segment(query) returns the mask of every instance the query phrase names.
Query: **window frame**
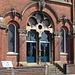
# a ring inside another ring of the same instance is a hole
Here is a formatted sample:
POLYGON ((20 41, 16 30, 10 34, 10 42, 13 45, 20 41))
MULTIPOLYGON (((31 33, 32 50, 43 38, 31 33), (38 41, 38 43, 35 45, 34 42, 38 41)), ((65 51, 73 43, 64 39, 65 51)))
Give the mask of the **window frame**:
MULTIPOLYGON (((63 52, 61 49, 60 53, 66 53, 66 30, 64 28, 60 29, 64 31, 64 35, 63 39, 64 39, 63 43, 65 44, 63 44, 64 46, 63 50, 64 48, 63 52)), ((61 35, 61 37, 62 37, 62 36, 61 35)))
MULTIPOLYGON (((16 53, 16 25, 13 23, 9 23, 9 25, 13 25, 15 28, 15 40, 14 47, 15 47, 13 52, 9 52, 9 51, 8 49, 8 53, 16 53)), ((9 26, 8 27, 9 29, 9 26)), ((9 31, 9 30, 8 29, 8 31, 9 31)), ((8 32, 8 34, 9 34, 9 33, 8 32)), ((9 37, 9 36, 8 35, 8 37, 9 37)), ((9 45, 9 44, 8 43, 8 45, 9 45)))

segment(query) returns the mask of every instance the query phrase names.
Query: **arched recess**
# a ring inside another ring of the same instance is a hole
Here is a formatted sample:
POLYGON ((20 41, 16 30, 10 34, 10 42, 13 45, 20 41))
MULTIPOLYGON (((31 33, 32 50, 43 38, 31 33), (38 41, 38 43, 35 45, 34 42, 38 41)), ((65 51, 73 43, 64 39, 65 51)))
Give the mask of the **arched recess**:
POLYGON ((7 26, 8 28, 7 30, 6 28, 6 33, 8 33, 8 54, 10 52, 19 53, 19 32, 18 34, 19 24, 15 21, 10 21, 7 26), (11 52, 10 49, 12 48, 13 48, 11 52), (11 36, 10 37, 10 35, 11 35, 11 36), (10 43, 11 43, 12 44, 10 44, 10 43), (10 46, 11 45, 11 48, 10 46))
POLYGON ((68 49, 69 51, 68 46, 68 45, 70 41, 70 39, 69 41, 70 37, 69 33, 70 33, 68 28, 66 26, 62 26, 60 30, 61 34, 61 48, 60 52, 63 53, 68 53, 68 49))
POLYGON ((61 35, 61 43, 60 47, 61 45, 60 54, 61 61, 63 61, 62 59, 62 56, 65 58, 66 58, 66 60, 64 59, 64 62, 62 63, 65 63, 65 61, 68 63, 71 63, 69 62, 73 59, 71 59, 73 54, 72 53, 72 48, 73 50, 72 44, 72 40, 71 35, 72 37, 70 30, 67 26, 62 26, 61 29, 62 30, 61 35))
POLYGON ((12 52, 16 53, 16 26, 12 23, 10 23, 8 27, 9 28, 8 33, 8 52, 12 52))
MULTIPOLYGON (((54 28, 52 21, 52 20, 48 14, 44 12, 35 11, 37 12, 33 12, 32 15, 31 13, 28 19, 26 28, 28 36, 27 35, 27 39, 29 36, 29 34, 28 33, 32 31, 32 30, 38 32, 36 33, 37 35, 37 42, 36 40, 37 44, 37 48, 36 46, 37 52, 36 50, 37 53, 36 62, 50 62, 51 61, 50 57, 51 59, 50 55, 51 57, 50 53, 51 55, 51 50, 50 49, 52 48, 50 48, 52 45, 51 46, 52 42, 51 42, 53 31, 54 33, 53 26, 54 28), (45 40, 43 40, 44 37, 45 40), (47 55, 48 53, 48 57, 47 55), (43 56, 40 56, 41 55, 43 56)), ((27 56, 27 61, 30 62, 28 58, 31 58, 27 56)), ((35 42, 33 41, 29 41, 29 45, 31 42, 35 42)), ((27 46, 28 44, 28 40, 27 41, 27 46)), ((33 32, 31 34, 35 35, 33 33, 33 32)), ((29 52, 32 53, 32 52, 33 51, 29 52)), ((28 54, 28 49, 27 51, 28 54)), ((28 48, 28 46, 26 47, 28 48)), ((32 48, 31 46, 30 48, 32 48)))
POLYGON ((66 33, 67 33, 63 27, 60 32, 61 32, 61 51, 59 52, 63 53, 66 53, 66 33))

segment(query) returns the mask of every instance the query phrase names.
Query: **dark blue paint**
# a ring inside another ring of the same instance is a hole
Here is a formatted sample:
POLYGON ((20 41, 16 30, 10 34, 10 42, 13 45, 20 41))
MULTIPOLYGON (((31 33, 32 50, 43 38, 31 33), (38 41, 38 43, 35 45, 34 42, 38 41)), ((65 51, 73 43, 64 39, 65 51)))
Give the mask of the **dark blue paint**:
MULTIPOLYGON (((41 46, 43 45, 43 48, 41 47, 41 51, 42 49, 41 54, 41 62, 49 62, 49 53, 46 57, 46 44, 49 45, 46 43, 41 43, 41 46)), ((49 52, 49 47, 48 49, 48 54, 49 52)))
MULTIPOLYGON (((30 42, 29 45, 30 43, 30 50, 28 51, 27 49, 28 52, 26 53, 30 53, 30 56, 27 56, 27 62, 29 63, 31 63, 34 62, 32 63, 36 62, 36 52, 35 50, 35 55, 33 57, 32 53, 33 51, 32 44, 34 44, 30 42)), ((34 43, 35 45, 37 44, 35 43, 34 43)))

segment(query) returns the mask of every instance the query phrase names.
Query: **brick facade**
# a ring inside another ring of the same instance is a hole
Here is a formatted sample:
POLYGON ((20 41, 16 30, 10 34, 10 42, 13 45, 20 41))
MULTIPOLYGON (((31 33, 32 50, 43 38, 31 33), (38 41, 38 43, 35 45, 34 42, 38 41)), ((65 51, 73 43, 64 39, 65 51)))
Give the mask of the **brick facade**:
MULTIPOLYGON (((53 57, 53 62, 58 61, 62 61, 60 62, 64 64, 66 63, 70 63, 68 64, 72 63, 75 64, 75 45, 74 47, 75 43, 75 37, 73 38, 71 38, 75 35, 71 34, 73 35, 68 35, 68 33, 71 33, 72 28, 73 24, 72 26, 71 23, 67 21, 64 27, 63 22, 63 20, 61 20, 61 21, 58 25, 57 22, 57 18, 58 20, 56 13, 58 14, 59 18, 62 18, 63 15, 66 15, 67 19, 68 19, 74 23, 75 23, 74 10, 75 12, 75 2, 74 0, 70 1, 72 0, 68 0, 68 2, 58 1, 54 0, 56 1, 52 0, 54 1, 45 1, 47 4, 51 6, 54 10, 50 9, 47 5, 44 9, 44 12, 48 14, 50 17, 53 23, 53 35, 56 32, 60 32, 61 28, 64 28, 65 29, 67 33, 66 48, 66 54, 60 54, 61 46, 61 37, 56 35, 57 36, 52 36, 54 37, 53 40, 53 56, 49 57, 51 58, 51 61, 53 57)), ((12 63, 16 63, 16 64, 13 65, 15 66, 19 65, 17 63, 21 62, 27 62, 26 57, 27 57, 26 50, 27 49, 26 46, 26 40, 27 34, 23 34, 23 35, 19 33, 18 29, 26 29, 27 25, 27 21, 31 13, 36 12, 34 11, 38 11, 38 4, 35 4, 33 5, 26 10, 22 16, 23 16, 21 21, 21 19, 20 19, 18 15, 16 15, 14 20, 12 20, 12 13, 9 14, 4 16, 4 22, 6 27, 8 27, 10 23, 12 23, 16 25, 17 30, 16 39, 17 39, 16 42, 16 50, 17 54, 8 54, 8 32, 6 32, 6 29, 0 29, 0 62, 2 61, 6 61, 8 60, 14 62, 12 63)), ((40 1, 38 0, 22 0, 24 1, 20 0, 19 1, 17 0, 11 0, 13 1, 9 0, 8 1, 6 0, 0 0, 0 8, 1 6, 0 14, 3 15, 7 12, 10 11, 11 11, 12 7, 15 7, 17 12, 20 13, 23 11, 26 6, 34 2, 40 1)))
POLYGON ((17 68, 9 70, 11 69, 7 69, 3 68, 0 70, 0 74, 5 75, 36 75, 34 74, 39 75, 45 75, 45 67, 21 67, 23 68, 19 67, 17 68))

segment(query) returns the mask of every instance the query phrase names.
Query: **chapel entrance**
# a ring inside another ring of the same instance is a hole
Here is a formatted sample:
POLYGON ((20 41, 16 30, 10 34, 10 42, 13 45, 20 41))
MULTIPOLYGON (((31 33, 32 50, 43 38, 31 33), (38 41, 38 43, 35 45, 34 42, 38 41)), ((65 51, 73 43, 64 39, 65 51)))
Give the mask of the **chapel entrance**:
POLYGON ((27 21, 27 28, 26 26, 27 33, 28 37, 27 35, 27 41, 26 39, 27 45, 27 58, 26 56, 27 60, 28 63, 33 63, 33 62, 37 63, 44 62, 50 62, 51 61, 50 57, 51 59, 50 55, 51 57, 50 53, 51 55, 51 49, 52 47, 51 46, 52 42, 51 41, 53 30, 53 26, 52 21, 49 15, 44 12, 43 12, 35 11, 37 12, 33 12, 29 17, 27 21))

